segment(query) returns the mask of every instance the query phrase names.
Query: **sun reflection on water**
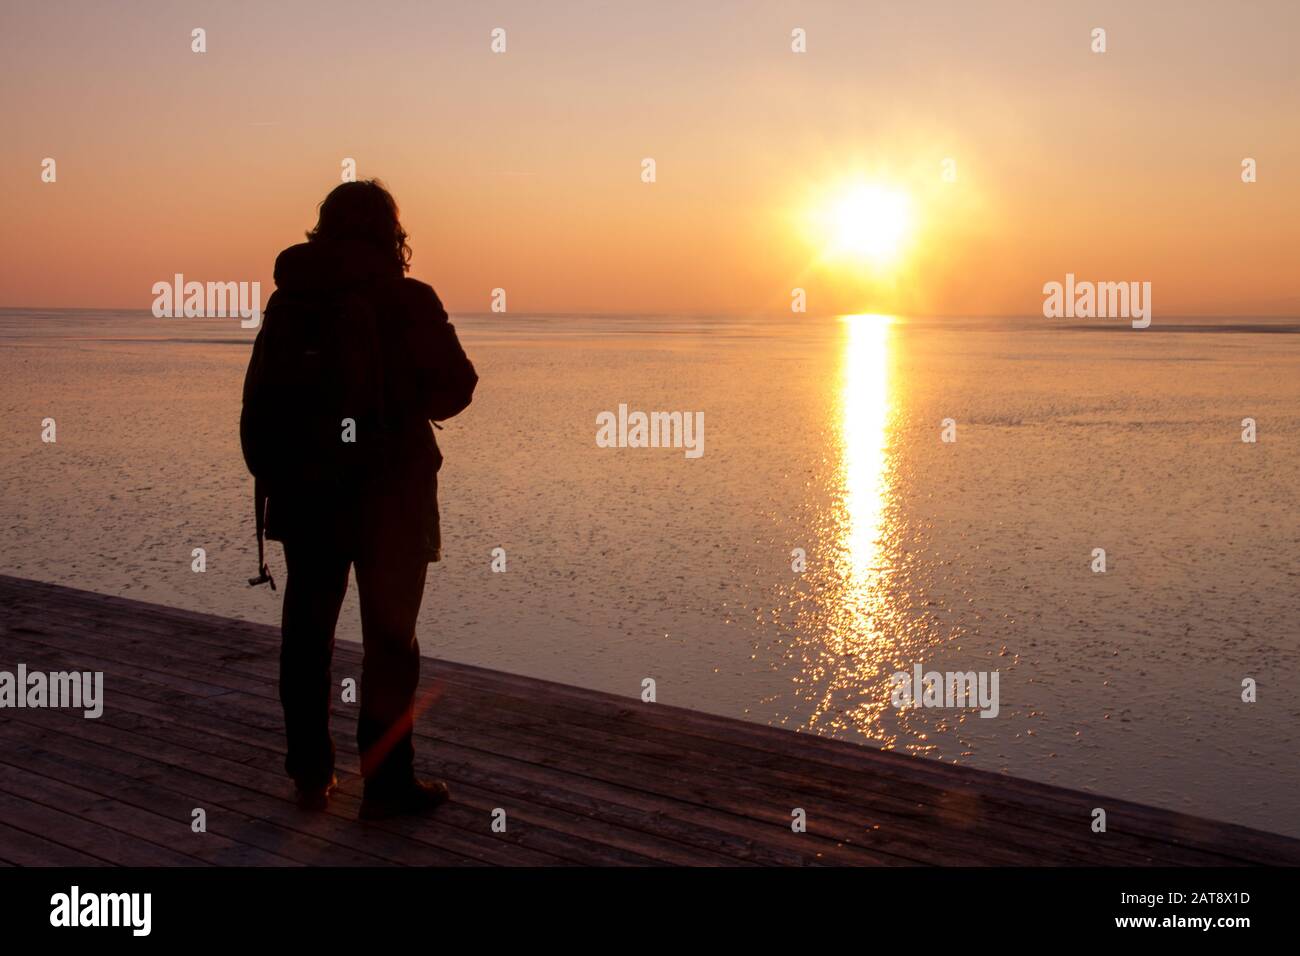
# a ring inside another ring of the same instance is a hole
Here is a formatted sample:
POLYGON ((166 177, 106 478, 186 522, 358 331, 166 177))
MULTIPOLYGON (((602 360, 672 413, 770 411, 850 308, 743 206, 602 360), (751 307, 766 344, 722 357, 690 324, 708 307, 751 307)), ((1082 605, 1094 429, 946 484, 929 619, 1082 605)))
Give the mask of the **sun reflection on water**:
POLYGON ((877 315, 845 316, 846 338, 841 376, 841 413, 840 436, 842 451, 841 479, 844 492, 840 518, 841 539, 852 598, 857 598, 869 608, 871 587, 876 575, 882 515, 888 490, 886 471, 887 430, 890 410, 889 379, 889 351, 892 317, 877 315))
POLYGON ((887 525, 890 501, 891 348, 896 321, 891 316, 864 314, 842 317, 844 339, 838 387, 840 465, 837 478, 839 489, 829 530, 833 538, 818 586, 824 599, 816 603, 821 635, 815 660, 806 660, 805 693, 810 695, 809 729, 820 733, 854 731, 889 746, 897 736, 881 722, 889 701, 889 679, 900 651, 888 586, 893 567, 884 547, 890 536, 887 525))

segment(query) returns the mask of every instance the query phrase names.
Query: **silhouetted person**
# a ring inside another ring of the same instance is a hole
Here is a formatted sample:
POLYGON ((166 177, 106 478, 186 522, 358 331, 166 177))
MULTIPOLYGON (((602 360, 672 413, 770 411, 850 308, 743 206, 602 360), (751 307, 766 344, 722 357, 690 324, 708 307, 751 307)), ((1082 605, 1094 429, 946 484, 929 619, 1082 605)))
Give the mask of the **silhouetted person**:
MULTIPOLYGON (((364 647, 357 736, 365 785, 361 816, 370 819, 430 810, 448 797, 445 783, 417 781, 413 768, 412 722, 420 659, 415 630, 429 562, 441 560, 436 476, 442 461, 430 423, 456 415, 468 406, 478 379, 433 288, 406 276, 410 253, 393 198, 377 180, 340 184, 324 199, 308 242, 285 249, 275 261, 276 290, 268 303, 246 375, 240 431, 245 460, 256 479, 260 554, 263 519, 266 537, 283 542, 288 573, 283 603, 280 690, 287 736, 286 769, 297 785, 300 806, 322 810, 337 783, 329 724, 331 702, 339 689, 330 677, 334 634, 351 567, 356 567, 364 647)), ((272 581, 263 562, 260 581, 272 581)))

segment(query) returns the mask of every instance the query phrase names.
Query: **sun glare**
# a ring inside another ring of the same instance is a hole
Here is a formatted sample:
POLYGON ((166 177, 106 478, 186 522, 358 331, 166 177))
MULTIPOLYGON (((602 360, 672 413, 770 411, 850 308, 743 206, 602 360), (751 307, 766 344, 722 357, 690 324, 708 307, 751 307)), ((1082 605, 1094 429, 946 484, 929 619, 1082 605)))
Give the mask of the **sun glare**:
POLYGON ((911 228, 912 212, 910 198, 901 191, 876 184, 856 184, 834 198, 829 206, 826 226, 832 251, 840 255, 882 264, 895 260, 900 253, 911 228))
POLYGON ((904 190, 881 181, 856 179, 824 188, 808 208, 806 227, 809 239, 821 247, 823 259, 856 267, 867 266, 876 270, 893 267, 903 255, 914 230, 914 208, 911 196, 904 190))

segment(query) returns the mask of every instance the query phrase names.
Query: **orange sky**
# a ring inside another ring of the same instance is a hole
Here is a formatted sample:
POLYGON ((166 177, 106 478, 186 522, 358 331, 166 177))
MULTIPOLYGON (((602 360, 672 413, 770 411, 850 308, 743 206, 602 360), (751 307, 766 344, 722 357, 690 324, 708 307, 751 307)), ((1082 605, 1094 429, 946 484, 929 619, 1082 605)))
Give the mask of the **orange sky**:
POLYGON ((505 287, 511 312, 788 311, 792 286, 807 288, 809 312, 1039 313, 1043 284, 1072 272, 1082 279, 1152 281, 1155 313, 1300 314, 1300 293, 1292 285, 1300 255, 1300 78, 1290 46, 1300 26, 1300 3, 1270 3, 668 3, 417 3, 169 2, 26 4, 6 12, 0 28, 0 158, 7 177, 0 245, 0 306, 149 307, 157 280, 261 280, 268 296, 274 255, 313 225, 315 205, 337 181, 344 156, 394 189, 415 251, 412 274, 435 285, 451 311, 487 311, 493 287, 505 287), (871 280, 843 264, 817 265, 821 250, 801 224, 811 196, 842 180, 865 177, 905 188, 915 200, 916 232, 896 271, 871 280), (490 53, 489 31, 507 29, 507 53, 490 53), (1108 53, 1090 52, 1090 30, 1107 29, 1108 53), (190 30, 206 28, 208 53, 190 52, 190 30), (1241 183, 1240 161, 1258 160, 1259 182, 1241 183), (807 30, 808 53, 790 52, 792 28, 807 30), (657 160, 657 183, 640 182, 641 158, 657 160), (57 183, 41 183, 41 159, 57 159, 57 183), (940 181, 940 162, 956 159, 957 182, 940 181))

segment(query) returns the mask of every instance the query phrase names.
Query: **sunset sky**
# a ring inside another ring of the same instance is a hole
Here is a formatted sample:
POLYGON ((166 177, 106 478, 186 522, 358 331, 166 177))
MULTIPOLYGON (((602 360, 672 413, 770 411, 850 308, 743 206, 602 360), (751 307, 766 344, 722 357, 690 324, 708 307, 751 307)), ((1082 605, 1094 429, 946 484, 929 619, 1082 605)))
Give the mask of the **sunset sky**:
POLYGON ((1300 259, 1300 76, 1292 46, 1300 23, 1300 4, 975 2, 875 3, 318 3, 209 2, 52 3, 11 5, 0 17, 0 158, 7 177, 0 242, 0 306, 149 308, 157 280, 260 280, 268 296, 275 253, 302 238, 346 156, 393 188, 415 251, 411 274, 434 285, 451 312, 487 312, 493 287, 507 289, 510 312, 788 312, 792 287, 808 289, 808 312, 873 311, 968 314, 1039 313, 1043 284, 1072 272, 1084 279, 1151 281, 1156 314, 1300 314, 1295 265, 1300 259), (814 210, 864 181, 907 196, 911 219, 897 256, 884 265, 829 256, 814 210), (1241 182, 1242 158, 1258 160, 1258 183, 1241 182), (493 27, 507 30, 507 53, 488 49, 493 27), (207 53, 190 52, 192 28, 207 30, 207 53), (1092 28, 1106 28, 1108 52, 1090 51, 1092 28), (807 53, 790 52, 793 28, 807 30, 807 53), (42 158, 57 160, 57 183, 41 182, 42 158), (640 181, 644 157, 656 160, 657 182, 640 181), (956 160, 956 182, 940 179, 943 159, 956 160))

